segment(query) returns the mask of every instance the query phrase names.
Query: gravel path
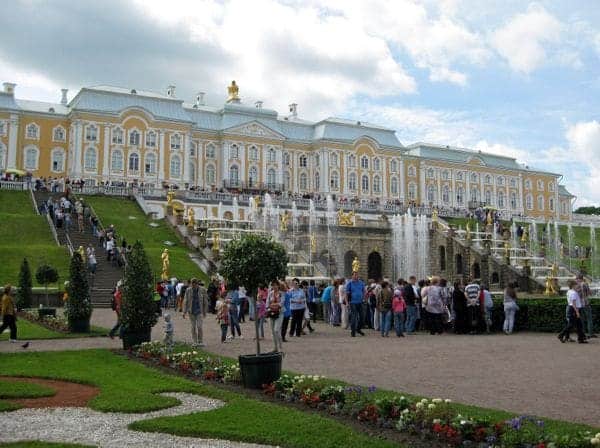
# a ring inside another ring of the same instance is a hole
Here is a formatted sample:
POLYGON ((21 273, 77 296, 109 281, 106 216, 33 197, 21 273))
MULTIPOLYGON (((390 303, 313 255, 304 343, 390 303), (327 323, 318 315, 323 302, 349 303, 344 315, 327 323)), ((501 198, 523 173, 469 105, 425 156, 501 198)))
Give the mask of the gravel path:
POLYGON ((165 416, 174 416, 213 410, 224 405, 221 401, 184 393, 165 393, 161 395, 174 397, 181 401, 180 405, 166 409, 142 414, 104 413, 85 408, 23 409, 7 413, 0 413, 0 442, 10 442, 26 440, 37 440, 86 444, 109 448, 136 447, 143 448, 154 447, 163 448, 186 447, 235 448, 258 448, 266 445, 261 445, 210 439, 203 439, 188 437, 182 437, 159 433, 148 433, 129 430, 127 426, 132 422, 165 416))

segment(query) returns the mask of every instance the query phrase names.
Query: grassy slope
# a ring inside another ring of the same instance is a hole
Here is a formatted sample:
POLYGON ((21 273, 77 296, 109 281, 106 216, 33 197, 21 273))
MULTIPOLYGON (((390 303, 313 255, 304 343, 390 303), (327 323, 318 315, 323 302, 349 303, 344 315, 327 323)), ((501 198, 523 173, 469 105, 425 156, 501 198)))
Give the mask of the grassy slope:
POLYGON ((38 441, 18 441, 20 442, 4 443, 0 443, 0 448, 93 448, 93 446, 87 445, 74 444, 66 443, 57 443, 38 441))
POLYGON ((35 376, 67 380, 99 386, 102 392, 89 404, 95 410, 117 412, 144 412, 175 405, 176 399, 154 395, 159 392, 172 391, 182 391, 225 400, 228 404, 224 407, 213 411, 174 417, 168 417, 134 423, 132 429, 165 432, 180 435, 230 439, 297 448, 329 447, 334 448, 341 446, 352 448, 366 447, 385 448, 397 445, 359 433, 340 423, 323 417, 274 404, 251 400, 239 394, 222 390, 210 385, 195 383, 176 376, 167 375, 105 350, 88 350, 84 351, 6 354, 0 366, 0 375, 35 376))
MULTIPOLYGON (((91 336, 104 336, 108 333, 108 329, 92 326, 90 333, 63 333, 51 330, 32 322, 20 318, 17 322, 17 339, 22 340, 57 339, 70 338, 75 338, 91 336)), ((8 330, 5 330, 0 336, 0 341, 4 341, 8 340, 9 334, 8 330)))
POLYGON ((2 254, 2 261, 0 265, 0 282, 16 284, 21 263, 24 256, 28 259, 32 273, 34 285, 38 285, 35 279, 35 270, 44 261, 57 268, 60 276, 59 282, 63 282, 67 278, 69 261, 67 249, 57 246, 54 241, 45 217, 35 214, 29 192, 17 191, 0 191, 0 250, 2 254))
POLYGON ((0 376, 0 398, 35 398, 52 396, 56 393, 54 390, 48 387, 36 384, 30 383, 10 381, 4 381, 0 376))
POLYGON ((165 221, 153 220, 145 216, 138 206, 135 201, 123 198, 101 197, 85 197, 86 201, 91 204, 105 226, 114 224, 117 231, 118 236, 124 236, 129 243, 133 243, 137 239, 141 240, 146 250, 156 277, 159 278, 162 268, 161 255, 164 248, 168 247, 170 255, 170 274, 179 278, 185 278, 198 277, 207 280, 207 276, 188 256, 189 251, 179 240, 172 229, 168 227, 165 221), (176 242, 176 246, 165 246, 164 241, 176 242), (158 227, 149 226, 150 222, 158 223, 158 227))

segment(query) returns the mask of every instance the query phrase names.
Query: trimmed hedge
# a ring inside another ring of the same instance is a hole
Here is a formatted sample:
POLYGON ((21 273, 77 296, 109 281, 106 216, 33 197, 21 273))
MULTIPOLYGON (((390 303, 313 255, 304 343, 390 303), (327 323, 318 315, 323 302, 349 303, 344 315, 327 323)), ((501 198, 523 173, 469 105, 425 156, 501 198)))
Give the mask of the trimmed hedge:
MULTIPOLYGON (((566 316, 566 298, 542 298, 540 299, 524 299, 516 300, 520 310, 516 312, 515 326, 515 330, 520 331, 549 332, 559 332, 564 327, 566 316)), ((494 299, 493 326, 495 330, 502 331, 502 327, 504 318, 503 300, 494 299)), ((600 331, 600 299, 591 299, 595 333, 600 331)))

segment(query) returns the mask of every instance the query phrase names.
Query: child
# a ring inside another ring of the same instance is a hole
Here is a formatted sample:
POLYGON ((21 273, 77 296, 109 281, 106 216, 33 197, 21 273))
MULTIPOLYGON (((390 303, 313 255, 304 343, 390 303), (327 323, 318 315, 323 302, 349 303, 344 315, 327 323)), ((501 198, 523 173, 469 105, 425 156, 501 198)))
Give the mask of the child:
POLYGON ((398 288, 394 290, 394 294, 392 302, 392 307, 394 319, 394 324, 397 337, 404 337, 404 320, 406 308, 406 304, 402 295, 402 290, 398 288))
POLYGON ((172 351, 173 345, 174 345, 173 340, 174 326, 171 320, 171 314, 165 313, 163 317, 165 322, 164 325, 164 329, 165 335, 164 342, 169 352, 172 351))
POLYGON ((260 339, 264 339, 264 322, 266 317, 267 311, 266 304, 266 300, 263 294, 258 294, 256 304, 256 317, 258 321, 259 335, 260 339))
POLYGON ((221 330, 221 342, 224 343, 228 342, 227 336, 227 332, 229 325, 229 307, 225 299, 221 298, 216 302, 215 308, 216 310, 216 318, 221 330))

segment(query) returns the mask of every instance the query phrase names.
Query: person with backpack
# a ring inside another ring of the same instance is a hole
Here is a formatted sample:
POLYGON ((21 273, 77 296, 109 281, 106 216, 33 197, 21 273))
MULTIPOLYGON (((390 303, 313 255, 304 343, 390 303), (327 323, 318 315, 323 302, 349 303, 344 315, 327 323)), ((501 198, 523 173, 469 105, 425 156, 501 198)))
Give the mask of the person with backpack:
POLYGON ((483 310, 484 318, 486 329, 486 333, 490 334, 492 326, 492 314, 494 306, 493 301, 492 294, 491 294, 487 285, 482 286, 483 306, 483 310))
POLYGON ((389 286, 389 284, 387 281, 383 281, 381 285, 381 290, 377 298, 377 308, 379 312, 380 318, 380 323, 379 327, 381 332, 381 337, 389 337, 389 332, 391 328, 392 316, 392 307, 393 293, 389 286))
POLYGON ((361 321, 361 311, 366 291, 365 283, 359 279, 358 271, 352 272, 352 278, 347 284, 345 290, 350 306, 350 314, 351 336, 355 337, 357 333, 363 336, 361 321))
POLYGON ((117 321, 114 327, 110 330, 109 335, 110 339, 114 339, 116 332, 120 331, 121 325, 121 313, 122 295, 122 291, 121 289, 123 281, 119 280, 116 285, 115 289, 113 290, 111 302, 111 309, 115 312, 117 317, 117 321))
POLYGON ((331 284, 325 287, 322 293, 321 298, 323 313, 324 322, 331 324, 330 317, 331 306, 332 300, 333 291, 335 283, 333 285, 331 284))
POLYGON ((467 326, 470 334, 474 334, 479 331, 480 323, 480 303, 479 298, 481 290, 480 286, 475 281, 471 280, 464 290, 464 294, 467 302, 467 326))
POLYGON ((427 312, 430 335, 438 334, 442 334, 443 330, 443 317, 446 313, 442 295, 441 288, 439 285, 440 281, 439 277, 433 276, 427 291, 427 302, 425 307, 427 312))
POLYGON ((307 303, 309 315, 312 319, 315 324, 316 322, 317 313, 318 293, 318 289, 315 283, 315 280, 310 280, 309 285, 307 291, 307 303))
MULTIPOLYGON (((395 330, 397 337, 404 337, 404 322, 406 306, 405 302, 402 295, 404 289, 398 288, 394 290, 392 302, 392 307, 394 323, 395 330)), ((404 285, 404 280, 399 280, 399 285, 404 285)))

